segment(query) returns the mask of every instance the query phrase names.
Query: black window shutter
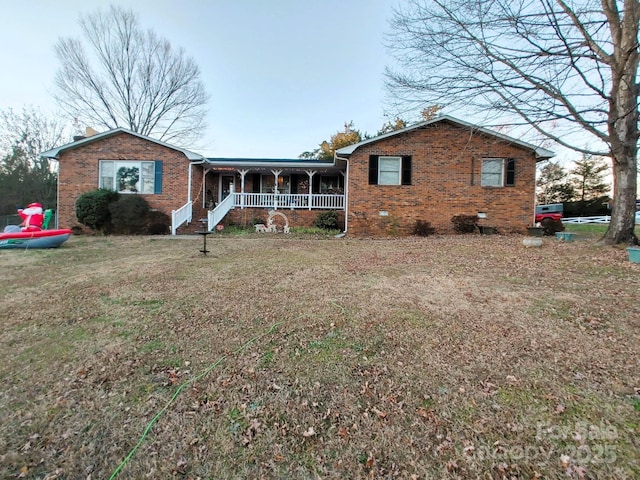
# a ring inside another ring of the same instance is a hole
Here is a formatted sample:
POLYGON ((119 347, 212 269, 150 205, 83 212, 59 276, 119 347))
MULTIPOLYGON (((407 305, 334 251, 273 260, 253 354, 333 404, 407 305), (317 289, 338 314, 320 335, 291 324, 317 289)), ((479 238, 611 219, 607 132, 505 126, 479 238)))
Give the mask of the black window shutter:
POLYGON ((515 186, 515 159, 511 158, 506 160, 506 177, 505 186, 515 186))
POLYGON ((298 185, 298 175, 296 174, 291 174, 290 177, 290 193, 292 194, 296 194, 298 193, 297 189, 298 185))
POLYGON ((378 161, 379 155, 370 155, 369 160, 369 185, 378 185, 378 161))
POLYGON ((412 173, 412 156, 402 156, 401 175, 401 185, 411 185, 412 177, 411 179, 412 173))
POLYGON ((163 162, 159 160, 155 161, 154 176, 154 194, 161 194, 162 192, 163 162))
POLYGON ((260 193, 260 184, 261 176, 259 173, 255 173, 253 174, 252 175, 252 193, 260 193))
POLYGON ((475 170, 474 172, 475 166, 475 157, 471 157, 471 168, 470 185, 472 186, 474 185, 475 175, 475 170))
POLYGON ((320 176, 321 175, 317 174, 312 177, 312 181, 311 190, 313 194, 319 194, 320 192, 320 176))

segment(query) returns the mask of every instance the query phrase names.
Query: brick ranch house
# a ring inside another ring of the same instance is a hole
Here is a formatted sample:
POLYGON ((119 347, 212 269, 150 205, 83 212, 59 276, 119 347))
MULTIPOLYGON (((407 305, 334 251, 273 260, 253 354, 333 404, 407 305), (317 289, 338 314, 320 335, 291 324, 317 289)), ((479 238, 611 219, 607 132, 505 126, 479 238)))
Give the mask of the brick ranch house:
POLYGON ((171 234, 191 232, 200 228, 199 219, 207 218, 210 230, 220 223, 248 224, 266 221, 269 212, 284 212, 291 226, 310 226, 320 211, 336 210, 346 233, 357 236, 410 235, 417 221, 427 221, 440 232, 452 231, 451 217, 458 214, 479 215, 481 223, 495 227, 501 232, 524 232, 533 222, 536 162, 553 157, 553 152, 449 116, 442 116, 336 150, 333 161, 287 159, 211 158, 120 128, 78 140, 41 154, 59 162, 58 198, 58 221, 61 228, 78 226, 74 204, 81 194, 100 188, 144 195, 151 207, 172 216, 171 234))

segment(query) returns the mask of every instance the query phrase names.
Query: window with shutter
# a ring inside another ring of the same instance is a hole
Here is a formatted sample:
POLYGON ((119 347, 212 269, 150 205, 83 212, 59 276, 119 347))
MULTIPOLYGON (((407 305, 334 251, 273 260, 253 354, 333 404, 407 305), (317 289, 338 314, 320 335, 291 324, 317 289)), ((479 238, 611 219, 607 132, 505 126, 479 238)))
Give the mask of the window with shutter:
POLYGON ((515 186, 515 159, 511 158, 484 158, 482 160, 481 181, 481 185, 487 187, 494 187, 515 186))
POLYGON ((412 181, 412 156, 385 156, 371 155, 369 159, 369 185, 411 185, 412 181))
POLYGON ((162 161, 144 161, 122 160, 102 160, 99 164, 99 188, 114 190, 120 193, 129 193, 158 194, 162 192, 162 161))

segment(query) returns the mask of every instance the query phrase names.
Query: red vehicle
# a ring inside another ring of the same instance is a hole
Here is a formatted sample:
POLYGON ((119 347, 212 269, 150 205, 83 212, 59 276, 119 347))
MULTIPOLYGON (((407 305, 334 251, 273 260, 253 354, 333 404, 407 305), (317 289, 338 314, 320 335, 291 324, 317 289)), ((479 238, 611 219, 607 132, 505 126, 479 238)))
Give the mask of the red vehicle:
POLYGON ((555 221, 561 221, 563 216, 563 204, 558 203, 556 204, 539 205, 535 207, 535 223, 538 224, 539 223, 543 225, 555 221))

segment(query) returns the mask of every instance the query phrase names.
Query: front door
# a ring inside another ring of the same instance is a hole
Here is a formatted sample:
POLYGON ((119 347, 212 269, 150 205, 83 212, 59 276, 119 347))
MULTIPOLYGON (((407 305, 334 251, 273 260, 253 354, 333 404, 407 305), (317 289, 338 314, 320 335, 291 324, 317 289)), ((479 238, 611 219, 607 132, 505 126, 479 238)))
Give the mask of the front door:
POLYGON ((221 175, 220 179, 221 183, 219 190, 219 202, 225 199, 229 194, 234 185, 234 175, 221 175))

